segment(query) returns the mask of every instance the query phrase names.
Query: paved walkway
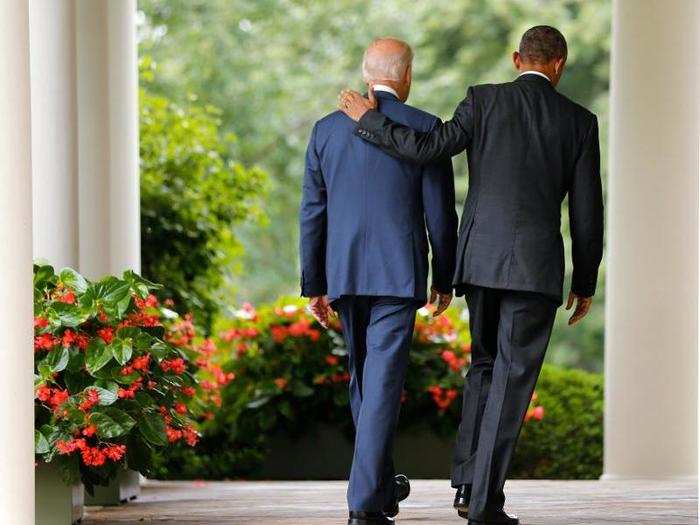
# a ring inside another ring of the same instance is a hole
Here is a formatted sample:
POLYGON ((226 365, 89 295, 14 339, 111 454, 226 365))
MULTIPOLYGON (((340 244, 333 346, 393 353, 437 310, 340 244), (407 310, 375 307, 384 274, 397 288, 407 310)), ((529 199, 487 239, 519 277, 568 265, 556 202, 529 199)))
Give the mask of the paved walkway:
MULTIPOLYGON (((344 524, 346 519, 344 496, 346 484, 342 482, 148 482, 138 500, 118 508, 88 508, 83 524, 90 525, 137 523, 266 525, 270 524, 297 525, 344 524)), ((630 524, 676 525, 697 524, 697 485, 690 482, 647 482, 549 481, 511 481, 506 487, 510 510, 518 514, 523 525, 575 525, 630 524)), ((407 501, 403 503, 397 524, 432 525, 465 524, 450 507, 452 494, 447 481, 431 480, 413 481, 413 492, 407 501)))

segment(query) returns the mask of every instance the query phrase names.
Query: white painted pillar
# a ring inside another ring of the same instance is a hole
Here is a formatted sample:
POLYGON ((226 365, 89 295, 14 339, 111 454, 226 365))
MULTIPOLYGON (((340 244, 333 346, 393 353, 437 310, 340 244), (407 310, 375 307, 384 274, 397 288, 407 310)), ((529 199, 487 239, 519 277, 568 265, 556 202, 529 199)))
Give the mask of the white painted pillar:
POLYGON ((673 478, 697 476, 698 246, 698 120, 700 99, 699 62, 700 3, 695 0, 614 0, 611 93, 611 126, 608 220, 605 368, 606 395, 604 479, 631 478, 673 478))
POLYGON ((81 272, 91 278, 97 278, 109 273, 119 274, 126 269, 140 270, 139 168, 138 163, 138 86, 136 30, 136 0, 106 0, 99 2, 88 0, 77 0, 77 48, 79 145, 80 259, 81 272))
POLYGON ((30 5, 31 80, 32 116, 32 153, 34 208, 34 257, 47 260, 58 269, 65 266, 78 267, 78 169, 75 25, 75 6, 73 0, 31 0, 30 5))
POLYGON ((0 272, 3 282, 0 292, 0 318, 5 329, 0 340, 0 387, 5 425, 0 433, 0 523, 19 525, 32 525, 34 521, 33 385, 32 268, 32 212, 30 112, 29 10, 27 0, 0 0, 0 72, 0 179, 0 208, 2 215, 0 222, 0 272))

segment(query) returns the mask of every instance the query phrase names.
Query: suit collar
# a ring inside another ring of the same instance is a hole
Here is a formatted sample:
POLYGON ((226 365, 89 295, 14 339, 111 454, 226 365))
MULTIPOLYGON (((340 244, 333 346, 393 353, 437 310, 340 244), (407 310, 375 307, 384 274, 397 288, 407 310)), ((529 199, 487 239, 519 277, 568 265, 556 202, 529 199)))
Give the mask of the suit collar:
POLYGON ((536 83, 541 85, 545 85, 553 88, 551 82, 545 75, 527 71, 521 74, 516 80, 518 82, 527 82, 536 83))
POLYGON ((398 97, 394 94, 387 91, 381 90, 375 90, 374 93, 376 98, 381 99, 387 99, 399 101, 398 97))

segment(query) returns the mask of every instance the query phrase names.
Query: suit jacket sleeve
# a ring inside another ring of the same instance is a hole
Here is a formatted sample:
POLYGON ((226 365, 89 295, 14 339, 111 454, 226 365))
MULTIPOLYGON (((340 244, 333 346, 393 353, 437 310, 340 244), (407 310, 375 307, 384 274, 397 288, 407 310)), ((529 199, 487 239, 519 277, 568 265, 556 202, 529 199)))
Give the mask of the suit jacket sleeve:
POLYGON ((327 286, 325 266, 326 252, 327 218, 327 193, 316 148, 316 125, 313 130, 307 150, 300 211, 300 252, 301 274, 301 295, 307 297, 323 295, 327 294, 327 286))
POLYGON ((455 111, 452 119, 441 124, 429 132, 416 131, 407 126, 396 123, 381 113, 373 110, 366 112, 359 121, 355 134, 361 138, 379 146, 385 152, 402 159, 422 164, 428 163, 443 157, 453 156, 465 150, 471 141, 473 134, 474 115, 473 88, 469 87, 467 95, 460 103, 455 111))
POLYGON ((425 166, 422 176, 422 184, 423 204, 432 253, 432 286, 441 293, 451 293, 453 276, 455 269, 455 265, 458 221, 455 209, 455 192, 453 168, 450 157, 442 159, 435 163, 425 166))
POLYGON ((588 297, 595 295, 598 271, 603 251, 604 215, 600 167, 600 157, 597 118, 593 116, 589 129, 582 145, 580 154, 576 162, 569 192, 569 212, 572 247, 573 270, 571 291, 579 296, 588 297))

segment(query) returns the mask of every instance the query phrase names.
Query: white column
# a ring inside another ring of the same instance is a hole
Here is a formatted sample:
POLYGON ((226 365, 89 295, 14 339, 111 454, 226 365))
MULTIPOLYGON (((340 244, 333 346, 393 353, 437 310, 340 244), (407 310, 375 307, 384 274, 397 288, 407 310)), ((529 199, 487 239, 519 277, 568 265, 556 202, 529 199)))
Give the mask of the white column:
POLYGON ((610 173, 609 177, 605 370, 606 395, 604 479, 696 477, 697 473, 698 234, 698 114, 700 97, 698 33, 700 29, 700 4, 695 0, 614 0, 611 93, 610 173))
POLYGON ((138 81, 135 27, 136 0, 108 0, 101 2, 77 0, 77 44, 79 147, 80 253, 80 269, 87 276, 95 279, 108 273, 117 274, 128 268, 140 270, 139 183, 138 158, 138 81))
POLYGON ((2 215, 0 222, 0 274, 3 280, 0 295, 0 318, 5 329, 0 340, 0 387, 5 425, 0 433, 0 523, 30 525, 34 523, 33 387, 32 267, 32 212, 30 110, 29 20, 28 1, 0 0, 0 72, 0 181, 0 208, 2 215))
POLYGON ((65 266, 78 267, 78 185, 76 80, 75 19, 74 0, 32 0, 30 4, 32 128, 32 152, 34 208, 34 257, 45 259, 58 269, 65 266))

